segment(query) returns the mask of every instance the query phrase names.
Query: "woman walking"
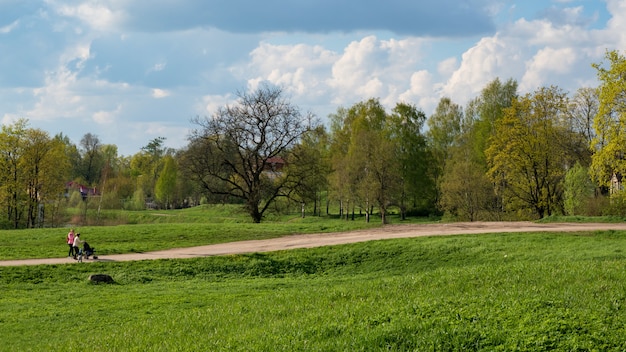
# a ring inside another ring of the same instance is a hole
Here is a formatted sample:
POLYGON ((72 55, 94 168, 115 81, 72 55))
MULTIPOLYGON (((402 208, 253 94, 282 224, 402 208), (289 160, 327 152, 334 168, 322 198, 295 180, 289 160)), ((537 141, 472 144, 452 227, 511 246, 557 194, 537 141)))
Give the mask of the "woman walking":
POLYGON ((74 246, 74 239, 75 237, 74 230, 72 227, 69 232, 67 236, 66 241, 69 246, 69 250, 68 257, 75 257, 74 246))

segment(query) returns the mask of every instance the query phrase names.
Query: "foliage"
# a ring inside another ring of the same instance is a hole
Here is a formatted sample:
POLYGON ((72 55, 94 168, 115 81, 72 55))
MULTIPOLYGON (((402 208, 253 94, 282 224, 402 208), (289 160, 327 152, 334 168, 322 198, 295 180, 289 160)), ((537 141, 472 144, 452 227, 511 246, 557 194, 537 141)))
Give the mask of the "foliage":
POLYGON ((474 160, 486 169, 487 164, 485 154, 485 152, 489 145, 496 124, 504 115, 505 109, 510 107, 513 101, 517 96, 517 89, 518 85, 516 81, 510 78, 506 82, 502 83, 498 77, 485 86, 482 90, 480 96, 471 101, 466 109, 464 125, 464 132, 469 132, 471 135, 471 143, 465 148, 470 148, 474 160))
POLYGON ((609 203, 604 209, 604 215, 626 217, 626 191, 622 190, 623 191, 616 192, 612 194, 609 199, 609 203))
POLYGON ((63 145, 57 139, 53 139, 44 131, 37 129, 29 128, 27 120, 21 119, 11 125, 3 125, 0 135, 0 203, 12 228, 23 228, 42 227, 45 223, 45 209, 48 204, 50 217, 54 218, 60 208, 54 205, 62 198, 68 175, 69 163, 64 152, 63 145))
POLYGON ((444 172, 440 182, 440 192, 441 196, 439 202, 441 208, 458 220, 465 221, 474 221, 488 218, 488 214, 491 209, 494 196, 492 183, 490 182, 482 168, 463 153, 464 149, 458 149, 445 164, 444 172))
POLYGON ((424 137, 421 132, 426 116, 414 106, 407 104, 398 104, 389 115, 378 100, 371 99, 356 104, 348 109, 338 109, 337 113, 331 116, 332 121, 331 132, 333 136, 330 152, 333 168, 330 178, 332 196, 342 204, 342 210, 347 218, 350 203, 354 214, 354 207, 365 212, 367 222, 375 206, 380 213, 382 221, 386 223, 387 210, 392 205, 399 205, 404 219, 410 200, 415 208, 419 199, 429 198, 432 185, 427 171, 431 160, 424 137))
POLYGON ((306 204, 313 203, 313 214, 321 214, 322 192, 328 189, 328 177, 331 167, 329 157, 329 136, 323 126, 319 126, 304 134, 300 143, 294 146, 288 154, 285 167, 288 174, 292 175, 291 180, 289 200, 294 200, 302 205, 302 217, 306 216, 304 210, 306 204))
POLYGON ((594 195, 594 186, 589 177, 588 170, 577 162, 571 169, 567 171, 564 182, 564 206, 565 210, 568 215, 583 215, 585 211, 585 206, 594 195))
POLYGON ((164 204, 166 209, 171 207, 170 204, 171 202, 175 201, 175 196, 174 192, 176 187, 177 171, 175 160, 170 156, 165 156, 163 163, 163 168, 157 180, 155 187, 155 195, 157 200, 163 204, 164 204))
POLYGON ((514 100, 512 106, 505 110, 505 115, 496 125, 496 131, 486 152, 490 168, 488 174, 502 196, 510 210, 532 210, 539 219, 558 211, 562 207, 563 179, 565 175, 564 165, 569 165, 572 159, 568 148, 561 142, 567 139, 568 129, 563 123, 567 110, 567 97, 558 87, 544 87, 534 92, 514 100))
POLYGON ((256 91, 240 93, 235 104, 220 107, 212 117, 192 119, 197 126, 186 147, 176 151, 165 147, 163 137, 154 138, 136 154, 129 156, 118 155, 117 146, 102 144, 97 135, 87 132, 76 146, 63 133, 50 138, 45 132, 29 128, 25 119, 4 127, 0 137, 0 197, 0 228, 49 227, 80 219, 82 225, 114 222, 99 215, 103 209, 177 209, 204 204, 245 204, 252 219, 258 221, 282 212, 291 213, 297 207, 303 216, 307 213, 322 214, 322 208, 339 208, 340 218, 355 220, 363 214, 366 222, 376 211, 383 219, 393 210, 399 210, 401 221, 410 215, 439 215, 443 212, 456 219, 526 219, 547 216, 567 210, 595 214, 619 213, 619 199, 608 201, 611 175, 621 176, 626 172, 624 159, 625 59, 618 51, 606 51, 606 64, 595 64, 601 87, 581 87, 570 99, 557 87, 541 88, 533 93, 517 97, 517 81, 494 79, 463 109, 446 97, 441 99, 434 113, 429 118, 411 102, 399 102, 389 113, 376 97, 365 100, 331 114, 329 131, 317 124, 310 113, 304 114, 285 97, 281 89, 264 84, 256 91), (577 163, 588 168, 598 196, 590 198, 582 205, 574 205, 570 185, 564 187, 565 173, 577 163), (96 189, 96 195, 77 199, 72 189, 64 189, 68 181, 96 189), (81 208, 80 214, 71 214, 70 208, 81 208), (98 209, 96 216, 88 216, 93 209, 98 209))
POLYGON ((594 122, 595 137, 592 142, 592 147, 596 149, 592 159, 590 171, 593 180, 600 185, 609 186, 612 175, 618 173, 626 176, 626 162, 624 146, 626 145, 626 103, 626 57, 615 50, 606 52, 605 58, 611 66, 607 68, 599 64, 593 64, 597 71, 598 79, 601 83, 598 88, 599 106, 594 122))

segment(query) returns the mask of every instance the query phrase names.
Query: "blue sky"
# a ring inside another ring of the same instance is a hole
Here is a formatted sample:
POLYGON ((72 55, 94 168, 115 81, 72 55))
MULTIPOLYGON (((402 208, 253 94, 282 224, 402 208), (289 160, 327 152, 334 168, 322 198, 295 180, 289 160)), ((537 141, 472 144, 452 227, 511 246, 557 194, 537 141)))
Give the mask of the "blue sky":
POLYGON ((165 146, 177 148, 185 147, 194 116, 210 116, 218 107, 232 102, 237 91, 252 89, 265 80, 282 87, 293 103, 325 120, 328 114, 374 96, 389 108, 401 101, 415 104, 429 115, 444 95, 463 106, 494 78, 517 80, 522 94, 546 85, 557 85, 570 93, 581 87, 598 85, 592 63, 602 62, 606 50, 626 50, 626 0, 521 0, 517 1, 475 0, 300 0, 245 1, 241 0, 28 0, 0 0, 0 116, 4 125, 21 118, 29 119, 31 127, 40 128, 54 135, 61 132, 78 144, 84 133, 96 134, 104 144, 116 144, 121 155, 133 155, 155 138, 166 137, 165 146))

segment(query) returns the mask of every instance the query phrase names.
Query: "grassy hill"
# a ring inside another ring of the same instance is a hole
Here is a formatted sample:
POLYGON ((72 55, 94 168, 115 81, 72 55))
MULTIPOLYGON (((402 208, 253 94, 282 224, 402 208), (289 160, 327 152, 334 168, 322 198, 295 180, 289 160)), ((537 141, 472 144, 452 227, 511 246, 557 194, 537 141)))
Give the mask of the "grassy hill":
MULTIPOLYGON (((116 351, 418 351, 621 351, 625 349, 626 317, 626 233, 606 230, 606 232, 467 235, 378 241, 330 247, 257 254, 175 260, 0 268, 0 321, 1 351, 32 350, 60 351, 77 350, 116 351), (107 273, 116 280, 113 285, 92 285, 86 278, 93 273, 107 273)), ((187 224, 189 233, 202 232, 203 224, 187 224)), ((246 223, 232 229, 232 233, 246 233, 246 223)), ((159 247, 165 240, 159 239, 146 247, 159 247)), ((146 234, 143 240, 150 243, 151 234, 146 234)), ((160 231, 146 225, 149 233, 160 231)))

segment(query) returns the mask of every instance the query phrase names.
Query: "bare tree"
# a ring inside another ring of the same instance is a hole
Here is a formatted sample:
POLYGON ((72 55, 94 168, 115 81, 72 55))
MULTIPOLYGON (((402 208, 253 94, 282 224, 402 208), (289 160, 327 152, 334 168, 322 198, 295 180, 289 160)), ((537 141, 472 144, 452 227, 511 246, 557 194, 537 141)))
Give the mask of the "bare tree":
POLYGON ((195 118, 192 122, 200 126, 192 134, 185 164, 191 171, 192 175, 208 192, 241 199, 245 202, 246 208, 254 222, 260 222, 269 205, 278 197, 287 195, 291 180, 286 169, 279 168, 286 152, 296 144, 304 134, 312 128, 313 118, 312 114, 302 115, 298 107, 293 105, 285 98, 281 89, 264 83, 254 92, 239 92, 236 104, 220 107, 212 117, 202 118, 195 118))

